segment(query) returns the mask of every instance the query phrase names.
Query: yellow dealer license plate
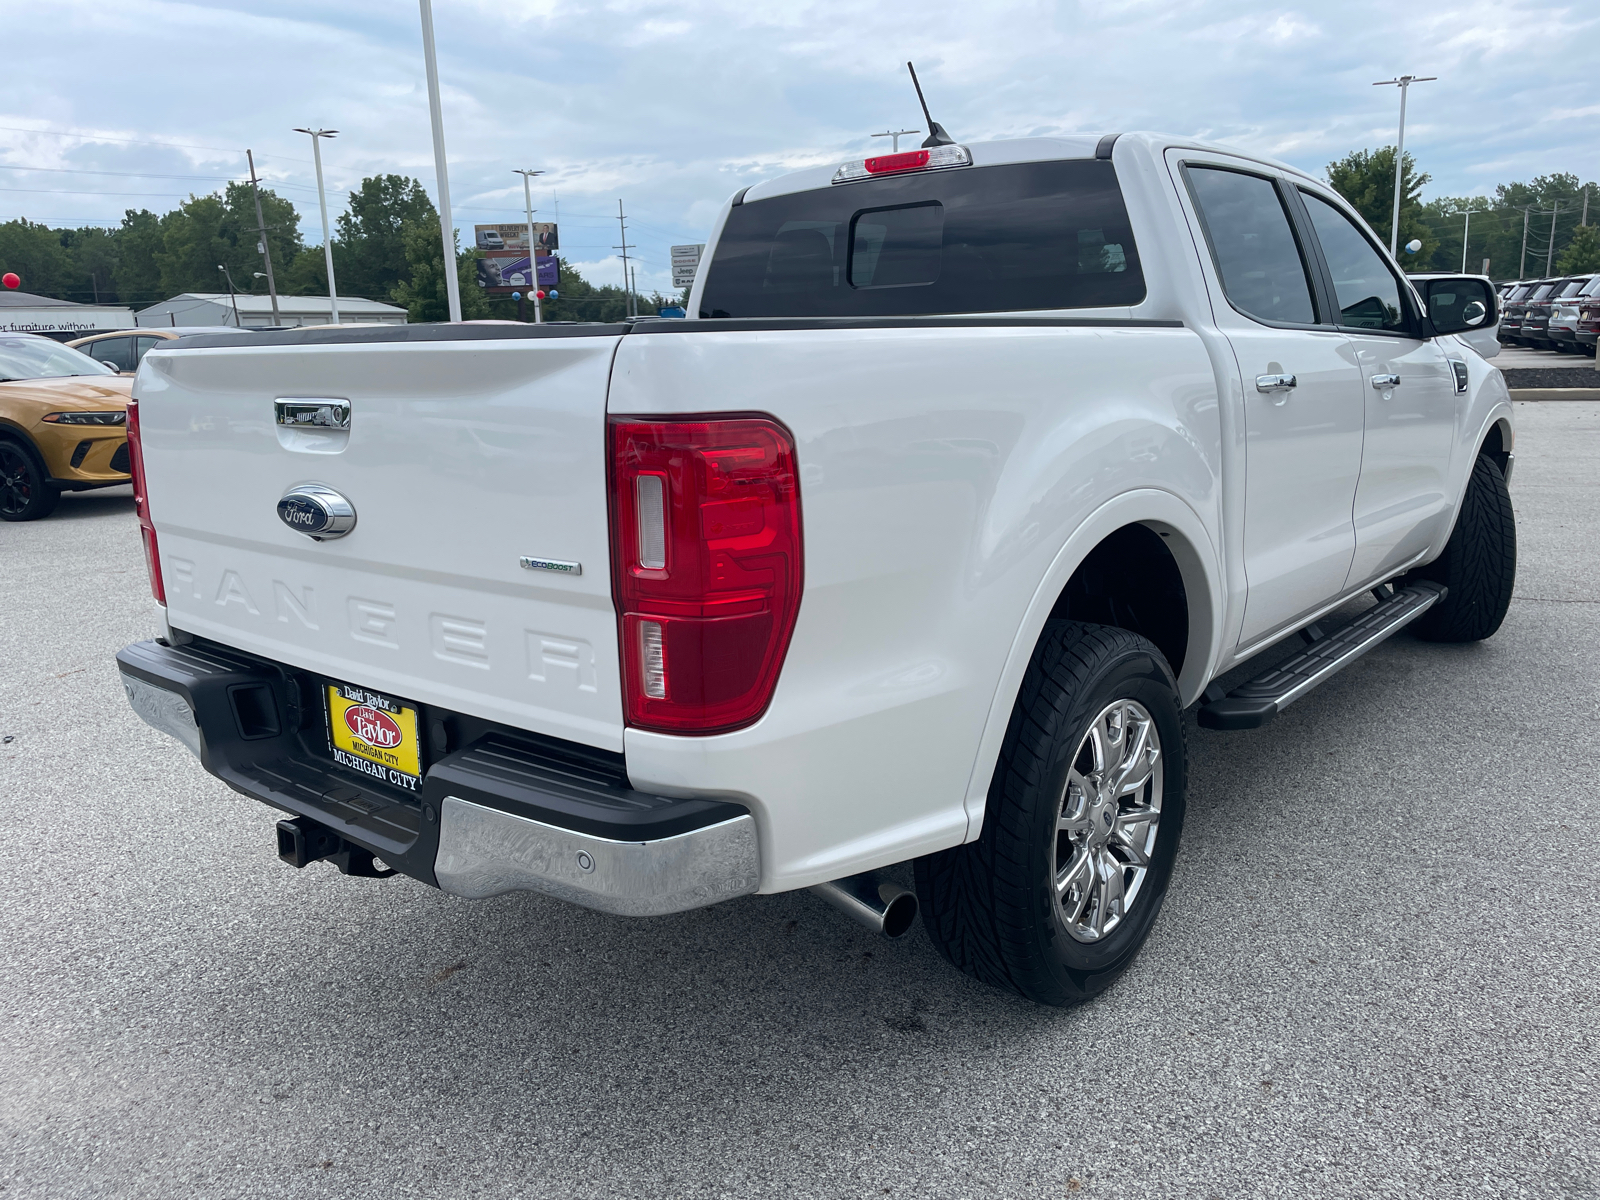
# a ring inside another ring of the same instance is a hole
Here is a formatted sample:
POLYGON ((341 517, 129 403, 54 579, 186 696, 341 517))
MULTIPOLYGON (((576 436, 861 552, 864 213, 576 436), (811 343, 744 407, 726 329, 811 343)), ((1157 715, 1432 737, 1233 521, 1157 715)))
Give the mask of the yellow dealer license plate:
POLYGON ((419 789, 421 778, 417 710, 365 689, 348 685, 330 686, 326 689, 331 752, 336 762, 378 781, 415 791, 419 789))

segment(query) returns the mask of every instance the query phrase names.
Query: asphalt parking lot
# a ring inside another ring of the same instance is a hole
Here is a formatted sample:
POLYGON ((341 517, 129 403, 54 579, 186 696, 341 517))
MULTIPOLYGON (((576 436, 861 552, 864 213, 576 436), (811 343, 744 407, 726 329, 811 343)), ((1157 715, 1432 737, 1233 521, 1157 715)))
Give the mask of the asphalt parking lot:
POLYGON ((1193 783, 1184 845, 1167 905, 1137 966, 1106 997, 1077 1011, 1044 1010, 953 973, 917 931, 898 944, 870 938, 807 894, 750 898, 668 919, 618 920, 526 894, 468 903, 411 882, 346 879, 326 865, 295 872, 275 859, 272 812, 211 780, 181 746, 139 723, 122 697, 112 654, 155 629, 127 491, 69 496, 46 522, 0 526, 0 593, 7 649, 0 666, 4 987, 0 994, 0 1195, 23 1197, 1163 1197, 1595 1197, 1600 1184, 1600 403, 1522 404, 1513 491, 1522 546, 1516 598, 1501 634, 1481 646, 1430 646, 1401 634, 1259 732, 1190 732, 1193 783))

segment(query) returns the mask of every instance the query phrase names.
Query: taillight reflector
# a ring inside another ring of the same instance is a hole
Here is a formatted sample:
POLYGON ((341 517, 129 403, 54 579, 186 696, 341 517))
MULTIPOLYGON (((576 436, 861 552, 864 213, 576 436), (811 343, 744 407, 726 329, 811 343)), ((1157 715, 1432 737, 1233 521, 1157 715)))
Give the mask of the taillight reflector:
POLYGON ((159 603, 166 604, 157 539, 148 506, 145 469, 142 450, 142 441, 137 400, 131 397, 127 405, 127 437, 129 452, 129 467, 134 495, 136 516, 140 526, 141 539, 145 553, 152 594, 159 603))
POLYGON ((694 734, 722 732, 754 722, 765 711, 776 685, 797 616, 803 579, 800 509, 793 437, 771 417, 668 419, 614 418, 610 424, 612 557, 627 720, 635 727, 694 734))

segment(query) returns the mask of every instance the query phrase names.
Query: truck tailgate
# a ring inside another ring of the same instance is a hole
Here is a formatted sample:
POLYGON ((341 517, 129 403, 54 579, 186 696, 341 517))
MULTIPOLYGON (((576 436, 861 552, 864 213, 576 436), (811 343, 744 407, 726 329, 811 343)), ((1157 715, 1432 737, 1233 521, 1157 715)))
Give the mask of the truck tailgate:
POLYGON ((623 748, 616 633, 609 574, 604 426, 608 375, 617 340, 613 326, 589 334, 452 341, 359 341, 347 344, 226 346, 152 351, 136 380, 151 514, 156 528, 171 625, 340 681, 612 750, 623 748), (333 488, 353 503, 357 526, 343 538, 317 542, 283 524, 275 507, 288 488, 311 481, 333 488), (283 427, 274 416, 279 399, 343 399, 351 408, 348 431, 283 427), (525 568, 522 557, 579 566, 575 573, 525 568))

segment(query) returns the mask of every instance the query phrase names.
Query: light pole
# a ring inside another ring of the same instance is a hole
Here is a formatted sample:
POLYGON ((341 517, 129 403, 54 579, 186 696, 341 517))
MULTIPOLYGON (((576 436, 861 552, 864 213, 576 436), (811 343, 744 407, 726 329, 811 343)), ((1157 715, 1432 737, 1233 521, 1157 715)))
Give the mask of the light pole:
POLYGON ((320 208, 324 237, 325 263, 327 272, 332 324, 339 325, 340 319, 331 246, 331 234, 326 206, 320 155, 320 139, 336 137, 338 131, 296 127, 295 131, 309 135, 313 141, 314 157, 320 208))
POLYGON ((1468 249, 1467 244, 1470 227, 1470 216, 1478 212, 1489 211, 1487 210, 1473 210, 1469 208, 1461 212, 1464 217, 1463 246, 1461 272, 1466 274, 1467 256, 1468 249))
POLYGON ((1436 81, 1438 77, 1421 77, 1403 75, 1394 79, 1374 82, 1373 86, 1388 86, 1397 85, 1400 89, 1400 112, 1398 141, 1396 155, 1396 173, 1390 249, 1392 258, 1397 256, 1398 242, 1398 226, 1402 192, 1403 174, 1404 135, 1407 92, 1410 85, 1419 82, 1436 81))
POLYGON ((535 258, 535 235, 532 218, 533 211, 531 207, 531 178, 545 172, 531 169, 514 169, 514 173, 521 175, 524 181, 529 267, 529 290, 533 293, 535 312, 535 324, 542 323, 542 314, 535 258))
POLYGON ((240 325, 235 292, 235 286, 231 278, 231 274, 225 265, 219 263, 218 270, 224 274, 229 287, 229 293, 235 319, 236 328, 242 327, 240 325))
POLYGON ((449 320, 458 324, 462 318, 447 170, 447 165, 437 71, 431 0, 419 0, 426 74, 439 201, 439 208, 449 320))
POLYGON ((886 131, 869 135, 875 138, 887 136, 893 138, 893 148, 892 152, 898 153, 898 140, 900 136, 907 136, 919 133, 922 130, 900 130, 898 131, 886 131))

